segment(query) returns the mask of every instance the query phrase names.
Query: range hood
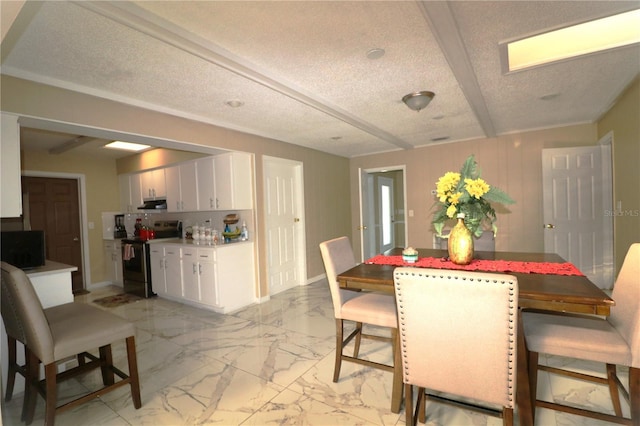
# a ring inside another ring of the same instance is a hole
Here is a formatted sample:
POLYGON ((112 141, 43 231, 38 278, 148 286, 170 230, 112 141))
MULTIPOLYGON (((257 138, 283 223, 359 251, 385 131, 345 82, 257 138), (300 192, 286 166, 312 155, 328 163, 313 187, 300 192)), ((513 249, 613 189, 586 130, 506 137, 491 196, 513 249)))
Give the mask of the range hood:
POLYGON ((143 205, 139 207, 138 206, 138 210, 166 210, 167 208, 167 201, 165 200, 152 200, 148 201, 145 201, 143 205))

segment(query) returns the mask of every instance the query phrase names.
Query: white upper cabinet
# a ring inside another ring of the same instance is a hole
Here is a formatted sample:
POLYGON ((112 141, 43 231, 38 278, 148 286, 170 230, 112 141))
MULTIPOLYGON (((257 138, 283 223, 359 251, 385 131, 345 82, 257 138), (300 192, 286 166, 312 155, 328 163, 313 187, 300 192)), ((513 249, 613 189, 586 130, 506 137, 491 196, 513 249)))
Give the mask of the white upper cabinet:
POLYGON ((205 157, 167 167, 119 177, 120 181, 121 208, 123 212, 135 212, 144 201, 159 199, 166 199, 168 212, 228 210, 253 210, 253 171, 251 154, 238 152, 230 152, 221 155, 205 157))
POLYGON ((217 210, 216 201, 215 181, 214 166, 214 161, 213 157, 206 157, 195 160, 197 172, 197 182, 198 210, 203 211, 217 210))
POLYGON ((1 113, 0 163, 0 181, 2 184, 0 211, 0 217, 6 218, 13 217, 19 217, 22 213, 21 181, 20 158, 20 133, 18 120, 18 116, 6 113, 1 113))
POLYGON ((252 174, 251 155, 246 153, 236 152, 222 154, 214 157, 215 189, 217 201, 216 207, 220 210, 241 209, 253 209, 252 174))
POLYGON ((162 199, 166 198, 165 169, 157 169, 141 173, 140 178, 143 200, 149 200, 162 199))
POLYGON ((122 212, 129 213, 137 212, 137 208, 142 205, 143 200, 142 200, 140 180, 140 174, 135 174, 131 175, 119 175, 120 206, 122 212))
POLYGON ((166 188, 167 208, 169 212, 189 211, 196 211, 198 208, 198 195, 197 190, 196 167, 195 162, 188 162, 182 164, 166 168, 165 170, 166 188))

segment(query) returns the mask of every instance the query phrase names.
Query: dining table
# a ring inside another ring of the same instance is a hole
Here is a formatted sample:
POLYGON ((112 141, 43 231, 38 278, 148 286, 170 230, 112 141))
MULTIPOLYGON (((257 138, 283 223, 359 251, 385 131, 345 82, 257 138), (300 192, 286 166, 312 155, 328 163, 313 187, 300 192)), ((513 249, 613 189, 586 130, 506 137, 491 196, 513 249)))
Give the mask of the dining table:
MULTIPOLYGON (((402 261, 402 248, 393 248, 338 275, 337 280, 341 288, 359 291, 365 290, 394 293, 394 269, 399 266, 410 267, 427 267, 441 269, 458 269, 502 273, 515 276, 518 281, 519 295, 518 304, 520 311, 527 309, 608 316, 611 308, 616 303, 603 290, 598 287, 576 268, 557 254, 503 251, 475 251, 472 263, 465 266, 455 265, 449 260, 447 250, 418 248, 418 260, 415 264, 402 261)), ((517 386, 516 401, 520 426, 533 426, 533 406, 531 396, 534 391, 530 386, 527 354, 522 322, 518 321, 517 370, 517 386)), ((392 413, 400 413, 403 395, 402 368, 399 355, 399 341, 396 340, 391 408, 392 413)))

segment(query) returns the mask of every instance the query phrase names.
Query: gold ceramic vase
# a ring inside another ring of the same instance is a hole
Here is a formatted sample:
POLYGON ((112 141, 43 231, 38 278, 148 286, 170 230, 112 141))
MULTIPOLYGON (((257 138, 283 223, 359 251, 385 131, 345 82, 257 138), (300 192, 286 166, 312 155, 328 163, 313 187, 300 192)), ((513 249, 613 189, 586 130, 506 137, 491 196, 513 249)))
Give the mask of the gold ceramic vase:
POLYGON ((470 263, 473 257, 474 247, 474 243, 472 235, 470 231, 466 226, 464 222, 464 214, 459 214, 457 218, 457 223, 451 231, 448 240, 448 246, 449 258, 453 263, 461 265, 466 265, 470 263))

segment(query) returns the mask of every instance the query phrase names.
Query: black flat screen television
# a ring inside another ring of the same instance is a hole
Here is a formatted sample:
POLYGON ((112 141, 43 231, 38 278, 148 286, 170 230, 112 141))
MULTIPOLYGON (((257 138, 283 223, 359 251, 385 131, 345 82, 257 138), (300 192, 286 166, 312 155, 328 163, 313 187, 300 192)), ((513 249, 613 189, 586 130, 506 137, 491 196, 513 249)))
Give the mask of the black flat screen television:
POLYGON ((44 231, 34 231, 2 231, 0 235, 0 254, 1 260, 21 269, 30 269, 45 265, 45 238, 44 231))

